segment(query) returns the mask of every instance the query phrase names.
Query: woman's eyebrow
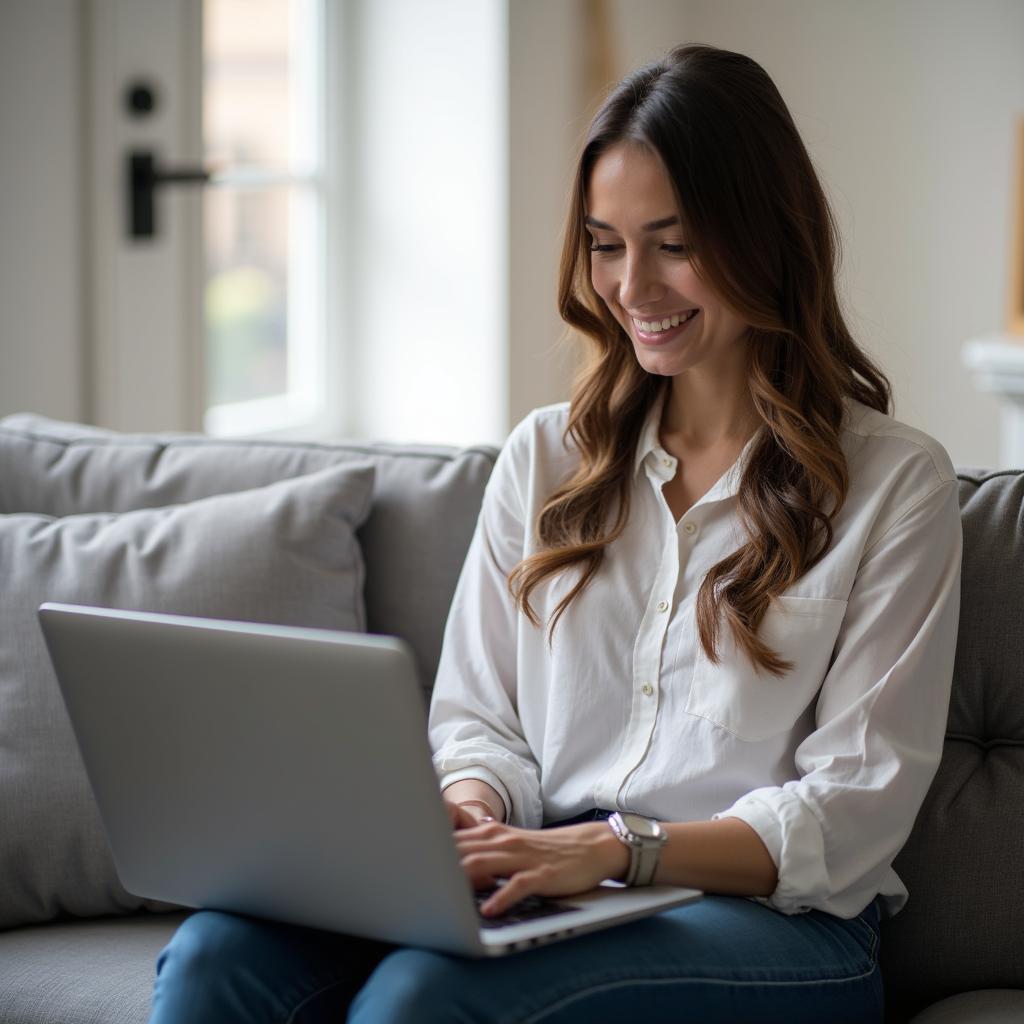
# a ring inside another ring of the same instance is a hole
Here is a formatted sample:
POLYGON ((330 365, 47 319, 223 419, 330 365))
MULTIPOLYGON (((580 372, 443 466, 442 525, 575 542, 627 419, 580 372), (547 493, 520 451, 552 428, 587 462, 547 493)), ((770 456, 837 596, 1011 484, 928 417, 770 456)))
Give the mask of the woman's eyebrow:
MULTIPOLYGON (((653 231, 674 225, 679 223, 679 217, 675 215, 650 222, 642 226, 642 230, 647 231, 653 231)), ((585 220, 585 224, 592 227, 617 232, 613 226, 590 216, 586 215, 585 220)))

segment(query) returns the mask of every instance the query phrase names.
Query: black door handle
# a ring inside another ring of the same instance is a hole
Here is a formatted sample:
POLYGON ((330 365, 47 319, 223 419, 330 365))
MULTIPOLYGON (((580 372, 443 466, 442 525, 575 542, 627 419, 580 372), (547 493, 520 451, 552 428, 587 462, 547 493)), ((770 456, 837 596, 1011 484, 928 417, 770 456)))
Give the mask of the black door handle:
POLYGON ((210 180, 212 172, 202 167, 194 168, 180 167, 176 168, 158 167, 153 152, 149 150, 137 150, 128 153, 126 168, 129 204, 129 237, 134 239, 155 237, 156 228, 155 191, 158 186, 172 184, 205 184, 210 180))

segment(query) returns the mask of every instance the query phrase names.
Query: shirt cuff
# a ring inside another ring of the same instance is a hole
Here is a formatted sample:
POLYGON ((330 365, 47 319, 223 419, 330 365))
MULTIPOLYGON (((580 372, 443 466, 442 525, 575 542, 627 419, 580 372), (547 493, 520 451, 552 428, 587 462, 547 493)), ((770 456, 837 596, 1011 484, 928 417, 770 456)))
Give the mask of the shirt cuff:
POLYGON ((471 765, 464 768, 444 774, 440 780, 440 787, 442 792, 456 782, 468 779, 484 782, 496 791, 501 798, 504 809, 504 821, 507 823, 511 821, 511 799, 505 786, 494 772, 482 765, 471 765))
POLYGON ((824 839, 817 818, 797 794, 785 788, 765 787, 746 794, 726 810, 713 815, 713 820, 728 817, 740 818, 756 831, 767 849, 778 871, 778 883, 771 897, 756 897, 757 901, 787 914, 804 913, 828 898, 831 889, 824 861, 824 839))

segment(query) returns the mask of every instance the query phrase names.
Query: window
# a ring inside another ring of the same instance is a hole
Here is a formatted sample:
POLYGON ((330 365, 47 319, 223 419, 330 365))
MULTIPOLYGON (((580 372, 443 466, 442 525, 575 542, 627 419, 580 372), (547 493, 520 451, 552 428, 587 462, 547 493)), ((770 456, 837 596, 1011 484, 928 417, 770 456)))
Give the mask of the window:
POLYGON ((204 0, 204 142, 206 163, 221 166, 204 202, 206 244, 207 432, 217 435, 372 438, 400 442, 471 443, 504 439, 507 414, 507 17, 502 0, 204 0))
POLYGON ((322 133, 324 98, 322 86, 323 11, 320 0, 203 0, 203 145, 206 165, 216 170, 210 188, 205 190, 203 213, 204 259, 204 316, 206 387, 204 429, 214 435, 269 433, 312 424, 323 415, 324 317, 324 236, 325 202, 322 133))

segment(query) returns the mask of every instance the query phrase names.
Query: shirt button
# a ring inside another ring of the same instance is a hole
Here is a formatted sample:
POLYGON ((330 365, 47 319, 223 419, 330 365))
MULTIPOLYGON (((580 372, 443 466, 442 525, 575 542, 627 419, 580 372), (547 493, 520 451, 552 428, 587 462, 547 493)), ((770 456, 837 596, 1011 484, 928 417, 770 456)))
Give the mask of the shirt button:
POLYGON ((684 529, 687 534, 692 535, 698 530, 696 524, 691 521, 687 521, 684 525, 684 529))
POLYGON ((667 601, 663 600, 658 603, 657 607, 658 611, 664 612, 668 609, 669 605, 667 601))
POLYGON ((644 682, 641 687, 641 692, 646 696, 650 696, 653 692, 653 688, 650 683, 644 682))
POLYGON ((666 468, 670 468, 673 464, 673 460, 669 458, 663 458, 662 463, 666 468))

